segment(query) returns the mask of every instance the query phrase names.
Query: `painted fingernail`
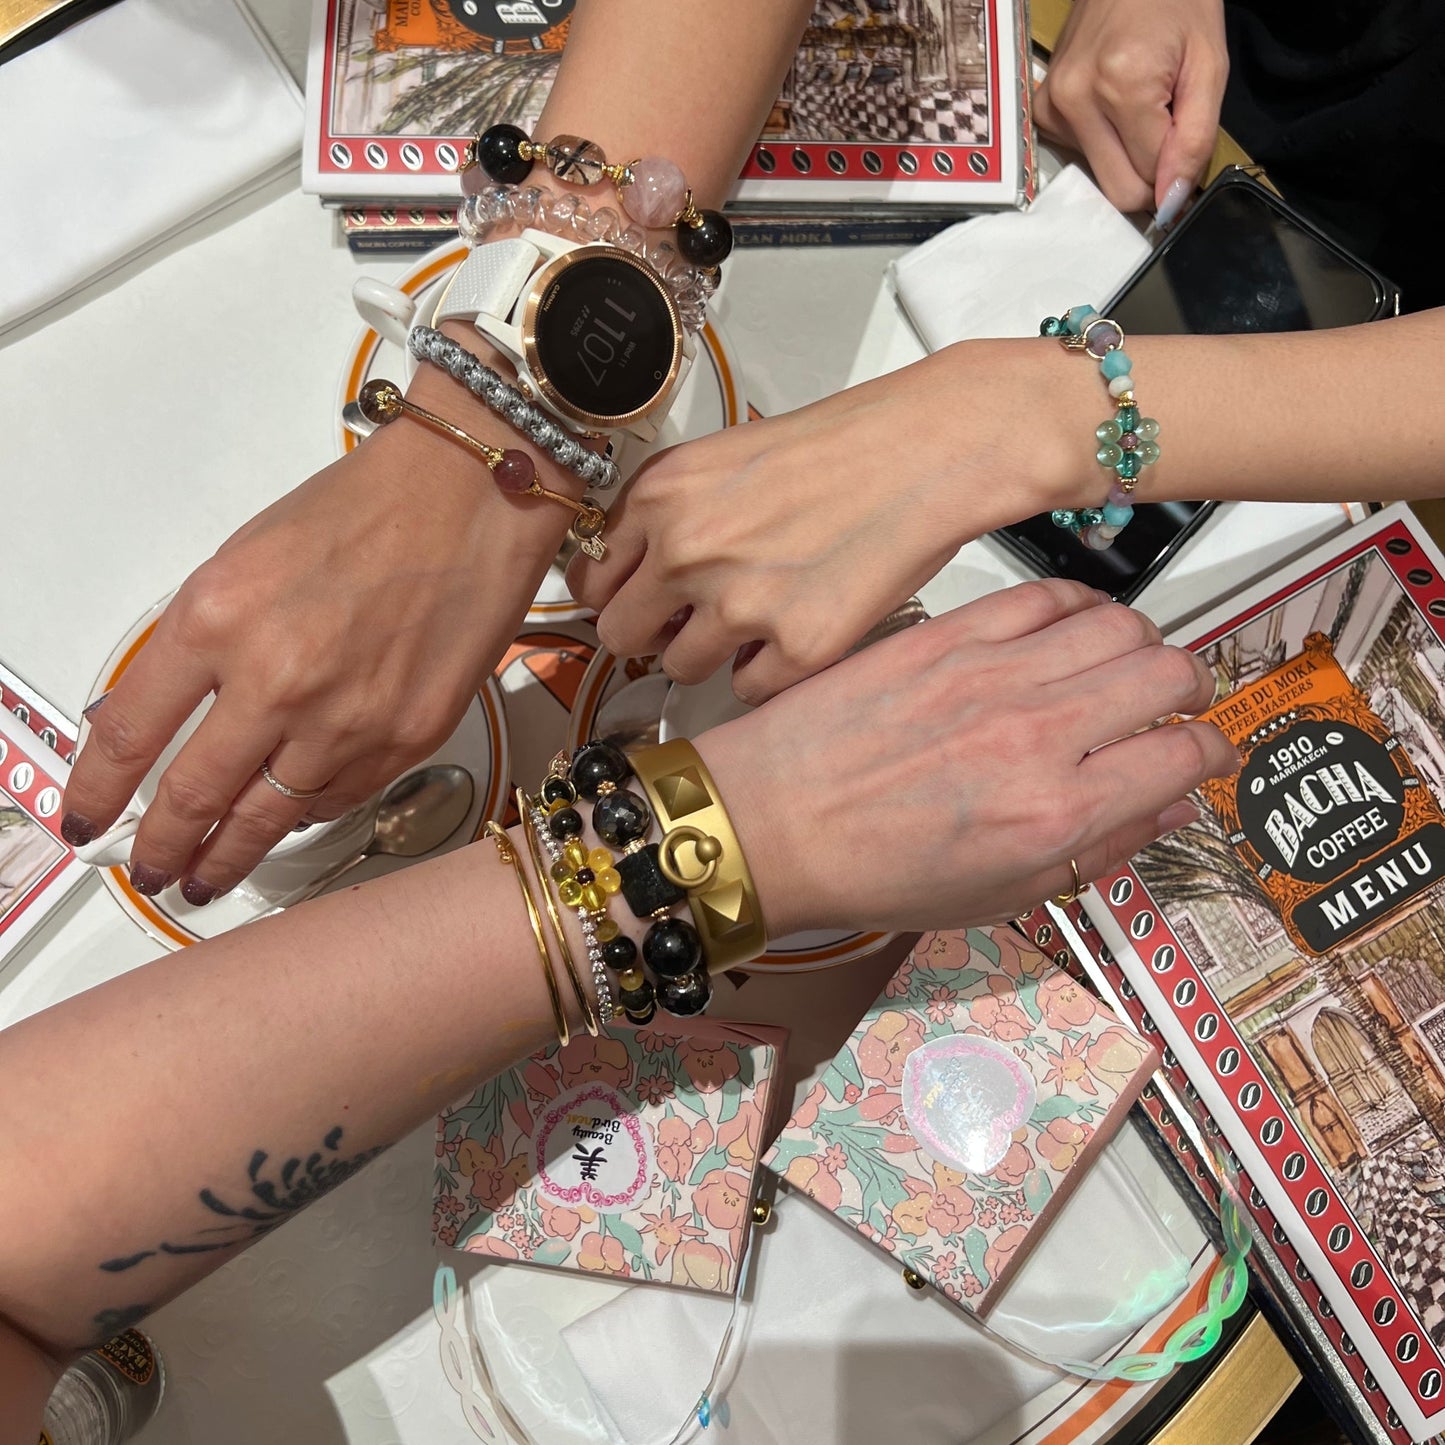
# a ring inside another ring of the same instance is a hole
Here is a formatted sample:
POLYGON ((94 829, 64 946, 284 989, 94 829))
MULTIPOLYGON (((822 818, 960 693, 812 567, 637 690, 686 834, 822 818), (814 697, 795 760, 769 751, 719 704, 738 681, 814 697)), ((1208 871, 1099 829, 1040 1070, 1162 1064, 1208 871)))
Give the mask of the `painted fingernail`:
POLYGON ((99 710, 109 696, 109 691, 107 691, 88 704, 83 711, 82 716, 88 718, 94 713, 99 710))
POLYGON ((185 900, 194 907, 203 907, 220 895, 223 890, 212 886, 195 877, 185 879, 180 890, 185 900))
POLYGON ((733 672, 737 671, 748 665, 758 654, 761 650, 763 645, 762 641, 753 641, 739 648, 735 656, 733 664, 733 672))
POLYGON ((155 896, 165 889, 171 881, 170 875, 149 865, 132 863, 130 870, 130 881, 135 890, 145 896, 155 896))
POLYGON ((91 842, 99 833, 99 827, 86 817, 74 812, 66 812, 62 817, 60 828, 63 839, 73 848, 83 847, 91 842))
POLYGON ((1170 833, 1197 821, 1200 816, 1198 808, 1185 799, 1172 805, 1159 816, 1157 823, 1160 836, 1170 833))
POLYGON ((668 640, 674 638, 691 617, 694 610, 692 604, 687 604, 675 612, 667 621, 660 630, 660 638, 668 640))
POLYGON ((1192 191, 1191 183, 1182 177, 1174 180, 1166 190, 1154 218, 1154 224, 1161 229, 1167 228, 1176 220, 1183 209, 1192 191))

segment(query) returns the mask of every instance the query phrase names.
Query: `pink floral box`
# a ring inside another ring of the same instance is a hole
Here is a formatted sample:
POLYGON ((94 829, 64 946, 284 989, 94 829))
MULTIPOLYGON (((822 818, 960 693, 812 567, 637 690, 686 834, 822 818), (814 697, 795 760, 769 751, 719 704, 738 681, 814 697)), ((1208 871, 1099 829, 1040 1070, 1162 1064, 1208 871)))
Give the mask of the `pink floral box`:
POLYGON ((1114 1131, 1159 1061, 1152 1047, 1009 927, 924 935, 788 1123, 763 1162, 961 1305, 981 1314, 991 1305, 1096 1151, 1114 1131))
POLYGON ((575 1039, 565 1050, 552 1046, 483 1086, 439 1118, 432 1232, 437 1243, 496 1258, 732 1293, 749 1224, 762 1144, 776 1132, 774 1089, 786 1033, 766 1026, 719 1024, 686 1036, 648 1029, 575 1039))

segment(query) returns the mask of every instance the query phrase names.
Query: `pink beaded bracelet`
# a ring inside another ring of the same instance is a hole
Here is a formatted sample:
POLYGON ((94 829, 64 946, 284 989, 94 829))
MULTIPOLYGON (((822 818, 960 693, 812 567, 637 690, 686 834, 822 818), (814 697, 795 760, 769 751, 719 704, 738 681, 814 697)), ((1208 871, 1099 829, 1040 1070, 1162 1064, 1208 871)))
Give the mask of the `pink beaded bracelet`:
POLYGON ((535 162, 541 160, 561 183, 586 187, 611 179, 623 209, 642 226, 655 229, 675 225, 678 250, 688 262, 703 268, 717 268, 729 254, 733 245, 731 226, 720 212, 697 208, 681 170, 665 157, 646 157, 622 165, 610 164, 599 146, 579 136, 560 135, 545 143, 534 142, 515 126, 497 124, 480 133, 470 145, 463 163, 462 186, 465 194, 475 194, 483 188, 479 170, 500 184, 519 185, 528 178, 535 162))
POLYGON ((602 535, 607 515, 588 498, 579 501, 544 487, 538 477, 534 460, 525 450, 496 448, 476 438, 445 419, 407 400, 393 382, 376 378, 362 387, 357 404, 367 420, 381 427, 403 416, 415 419, 478 457, 487 467, 497 488, 505 494, 534 497, 562 504, 575 515, 569 531, 582 553, 594 560, 603 560, 607 551, 602 535))

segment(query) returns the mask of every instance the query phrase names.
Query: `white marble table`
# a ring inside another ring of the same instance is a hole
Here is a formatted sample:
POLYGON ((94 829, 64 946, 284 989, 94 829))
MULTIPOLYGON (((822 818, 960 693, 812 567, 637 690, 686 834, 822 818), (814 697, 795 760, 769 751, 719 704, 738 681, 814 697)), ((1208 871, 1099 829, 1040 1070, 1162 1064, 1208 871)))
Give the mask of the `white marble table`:
MULTIPOLYGON (((337 371, 358 326, 347 295, 358 274, 399 275, 405 262, 356 261, 336 239, 330 218, 293 181, 16 334, 0 351, 0 393, 8 401, 3 469, 10 521, 0 651, 16 670, 73 715, 118 635, 256 511, 334 457, 337 371)), ((171 1402, 147 1437, 155 1445, 304 1440, 323 1445, 391 1445, 399 1409, 408 1413, 407 1440, 470 1440, 439 1377, 429 1331, 432 1257, 428 1245, 431 1140, 423 1129, 333 1196, 156 1316, 152 1328, 172 1366, 171 1402), (366 1357, 387 1347, 374 1370, 366 1357)), ((891 249, 740 253, 731 264, 722 317, 742 359, 749 397, 766 412, 784 411, 921 355, 884 282, 891 249)), ((31 944, 0 978, 0 1026, 153 957, 156 946, 95 886, 31 944)), ((1342 522, 1335 508, 1224 508, 1178 566, 1142 603, 1166 624, 1198 609, 1221 588, 1248 580, 1342 522)), ((877 963, 831 978, 821 1013, 812 994, 800 1047, 819 1064, 880 987, 877 963)), ((1021 578, 1017 564, 987 541, 970 545, 924 597, 934 611, 1021 578)), ((306 27, 290 0, 270 0, 263 18, 297 69, 306 27)), ((779 1009, 806 995, 807 979, 764 980, 748 988, 776 994, 779 1009)))

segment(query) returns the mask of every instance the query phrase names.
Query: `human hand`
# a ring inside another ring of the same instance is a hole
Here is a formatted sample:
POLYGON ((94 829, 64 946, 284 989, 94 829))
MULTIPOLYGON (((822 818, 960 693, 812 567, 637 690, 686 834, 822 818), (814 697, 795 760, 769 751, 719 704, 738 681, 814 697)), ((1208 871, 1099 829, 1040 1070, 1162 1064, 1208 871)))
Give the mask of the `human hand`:
POLYGON ((1039 580, 997 593, 891 637, 696 740, 738 829, 773 937, 812 928, 921 930, 958 927, 1013 917, 1072 886, 1071 857, 1085 881, 1101 876, 1156 838, 1198 816, 1184 797, 1203 781, 1238 769, 1237 751, 1212 724, 1194 721, 1142 731, 1166 714, 1197 712, 1214 701, 1214 679, 1190 652, 1165 646, 1148 618, 1076 583, 1039 580))
POLYGON ((515 632, 567 524, 565 509, 525 499, 516 505, 493 487, 480 463, 420 426, 405 420, 381 429, 351 454, 323 470, 245 525, 188 578, 160 619, 150 640, 96 712, 66 793, 62 832, 78 846, 109 828, 195 707, 214 691, 215 703, 163 774, 132 845, 131 881, 138 891, 152 895, 179 879, 187 901, 200 906, 235 885, 304 817, 321 822, 341 815, 434 750, 448 736, 515 632), (261 765, 299 793, 324 787, 322 796, 289 798, 264 780, 261 765))
POLYGON ((1063 500, 1080 456, 1093 463, 1076 441, 1092 433, 1099 399, 1084 370, 1058 366, 1056 350, 1032 341, 983 341, 954 346, 921 362, 788 414, 727 430, 663 452, 637 473, 609 517, 609 557, 599 565, 571 564, 567 579, 578 599, 600 613, 597 632, 616 656, 662 654, 662 669, 678 682, 699 683, 740 651, 733 687, 740 699, 755 704, 835 661, 938 571, 964 541, 1049 506, 1085 504, 1063 500))
POLYGON ((1212 154, 1229 65, 1221 0, 1154 0, 1144 7, 1127 0, 1075 0, 1045 77, 1034 93, 1034 120, 1047 136, 1084 153, 1103 193, 1120 211, 1158 210, 1165 225, 1198 182, 1212 154))

